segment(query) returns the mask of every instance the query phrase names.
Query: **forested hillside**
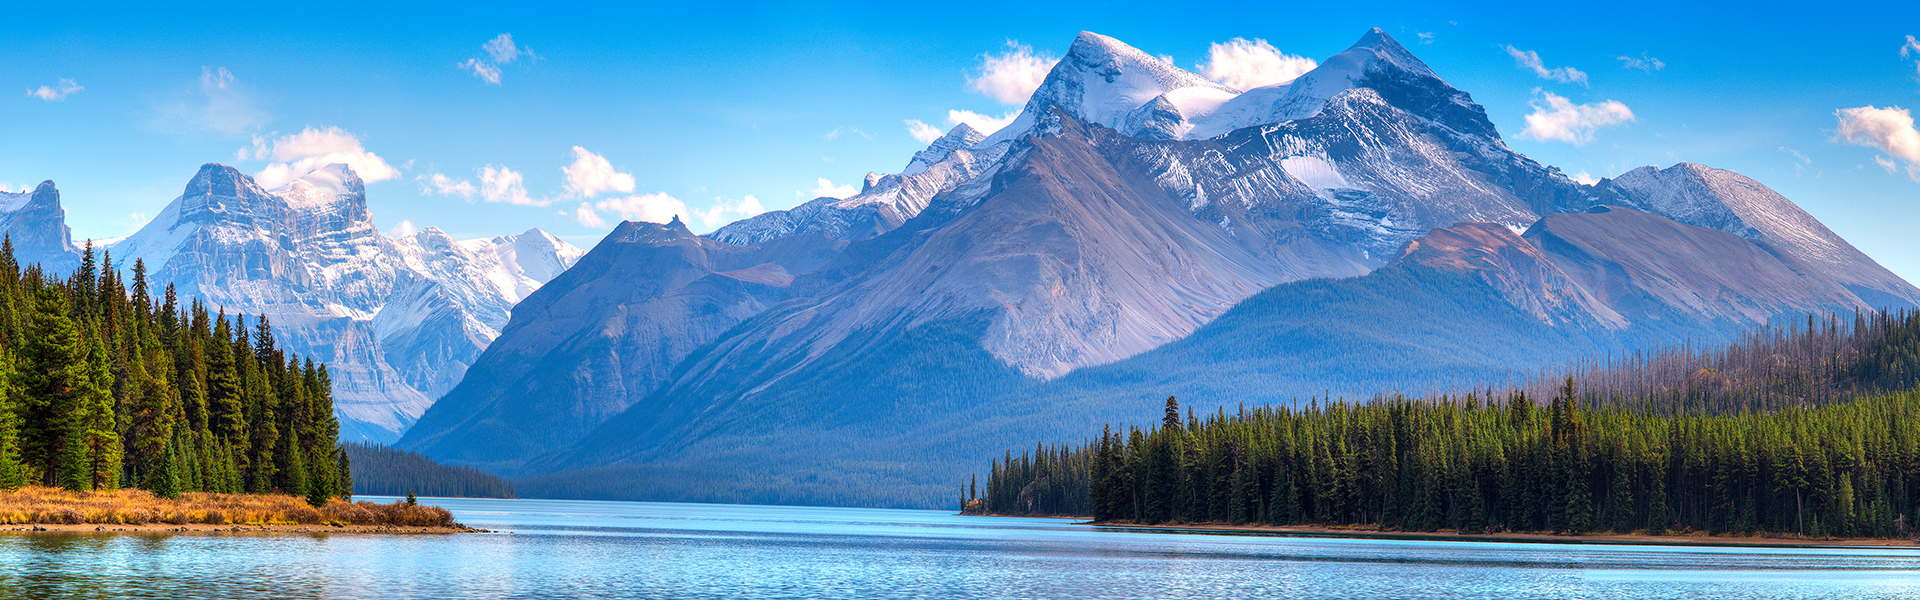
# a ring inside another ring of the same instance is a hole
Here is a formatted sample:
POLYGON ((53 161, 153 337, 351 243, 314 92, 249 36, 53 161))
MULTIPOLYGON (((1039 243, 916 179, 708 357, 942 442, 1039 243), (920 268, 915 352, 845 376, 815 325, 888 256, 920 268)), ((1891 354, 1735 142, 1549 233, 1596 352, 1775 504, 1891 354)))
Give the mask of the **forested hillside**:
POLYGON ((1366 402, 1316 401, 1304 407, 1249 408, 1199 417, 1169 398, 1159 427, 1109 429, 1082 447, 1046 447, 995 463, 986 486, 986 511, 1005 514, 1089 514, 1106 521, 1361 525, 1401 530, 1774 533, 1819 536, 1895 536, 1920 512, 1920 394, 1912 390, 1920 349, 1920 313, 1908 312, 1753 332, 1744 342, 1713 353, 1682 349, 1577 367, 1549 393, 1521 388, 1414 399, 1396 396, 1366 402))
POLYGON ((79 491, 140 487, 169 498, 189 491, 291 493, 319 506, 333 496, 349 496, 353 487, 348 460, 337 444, 338 430, 326 367, 279 349, 265 318, 211 314, 199 303, 180 307, 169 285, 163 298, 149 298, 146 267, 136 260, 127 282, 107 254, 97 257, 89 244, 78 269, 66 278, 14 262, 11 240, 0 245, 0 489, 40 485, 79 491))

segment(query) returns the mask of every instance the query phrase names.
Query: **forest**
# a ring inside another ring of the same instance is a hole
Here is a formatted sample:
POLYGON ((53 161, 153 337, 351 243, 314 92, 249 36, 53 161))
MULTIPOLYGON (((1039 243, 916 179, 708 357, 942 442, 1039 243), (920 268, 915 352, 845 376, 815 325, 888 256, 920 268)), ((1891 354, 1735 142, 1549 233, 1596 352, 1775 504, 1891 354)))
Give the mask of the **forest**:
POLYGON ((1084 445, 1047 446, 994 461, 983 493, 986 513, 1087 515, 1108 522, 1367 526, 1401 531, 1774 534, 1831 537, 1911 537, 1908 524, 1920 514, 1920 333, 1920 312, 1906 311, 1759 329, 1725 348, 1704 351, 1688 347, 1597 360, 1511 388, 1470 390, 1418 398, 1390 394, 1362 402, 1315 398, 1301 404, 1184 415, 1171 397, 1158 427, 1107 429, 1084 445))
POLYGON ((516 498, 513 484, 491 474, 470 467, 445 465, 419 453, 401 450, 378 444, 348 443, 342 447, 351 458, 355 477, 355 492, 366 495, 405 496, 411 494, 440 497, 489 498, 516 498))
POLYGON ((197 301, 182 307, 169 284, 162 299, 150 298, 145 264, 135 261, 127 281, 106 252, 97 256, 89 242, 80 266, 66 278, 16 263, 9 238, 0 244, 0 490, 36 485, 88 492, 140 487, 162 497, 178 498, 182 492, 285 493, 322 507, 332 496, 349 498, 353 487, 348 456, 340 449, 327 368, 279 349, 267 318, 213 313, 197 301))

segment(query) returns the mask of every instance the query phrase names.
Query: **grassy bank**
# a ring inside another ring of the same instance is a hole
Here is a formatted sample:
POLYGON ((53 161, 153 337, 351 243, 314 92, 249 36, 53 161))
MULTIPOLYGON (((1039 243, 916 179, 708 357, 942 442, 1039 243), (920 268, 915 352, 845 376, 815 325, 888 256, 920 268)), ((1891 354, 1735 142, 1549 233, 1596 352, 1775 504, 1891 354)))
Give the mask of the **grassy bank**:
POLYGON ((105 492, 72 492, 65 489, 28 486, 12 492, 0 491, 0 525, 147 525, 151 524, 198 525, 304 525, 461 528, 444 508, 395 502, 388 504, 331 499, 324 507, 314 508, 301 498, 275 494, 184 493, 179 499, 160 498, 145 490, 127 489, 105 492))

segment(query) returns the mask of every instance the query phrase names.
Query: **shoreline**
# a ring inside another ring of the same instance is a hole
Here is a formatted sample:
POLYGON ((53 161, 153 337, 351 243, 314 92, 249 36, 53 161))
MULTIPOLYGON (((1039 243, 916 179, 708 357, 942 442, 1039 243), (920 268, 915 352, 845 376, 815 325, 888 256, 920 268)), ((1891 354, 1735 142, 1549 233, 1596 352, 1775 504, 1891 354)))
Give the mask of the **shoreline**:
POLYGON ((30 535, 37 534, 316 534, 375 534, 446 535, 468 533, 497 533, 489 530, 469 528, 463 525, 447 526, 331 525, 291 524, 247 525, 194 523, 101 524, 84 523, 80 524, 30 524, 0 525, 0 534, 30 535))
POLYGON ((1892 538, 1848 538, 1816 539, 1789 537, 1762 537, 1705 535, 1602 534, 1568 535, 1541 533, 1515 533, 1465 534, 1453 532, 1411 532, 1319 526, 1282 526, 1203 524, 1167 524, 1147 525, 1131 523, 1080 521, 1079 524, 1105 528, 1243 534, 1267 534, 1290 537, 1306 537, 1437 541, 1531 543, 1690 546, 1805 548, 1920 548, 1920 544, 1912 540, 1892 538))

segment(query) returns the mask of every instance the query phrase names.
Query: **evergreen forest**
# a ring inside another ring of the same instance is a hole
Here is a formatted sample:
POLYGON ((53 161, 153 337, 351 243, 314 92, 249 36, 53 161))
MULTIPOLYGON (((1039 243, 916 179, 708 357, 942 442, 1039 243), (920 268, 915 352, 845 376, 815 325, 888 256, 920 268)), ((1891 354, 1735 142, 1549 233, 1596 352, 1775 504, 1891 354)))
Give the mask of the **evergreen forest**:
POLYGON ((984 491, 986 513, 1084 515, 1109 522, 1356 526, 1408 531, 1600 533, 1667 532, 1834 537, 1912 537, 1908 524, 1920 514, 1920 314, 1908 311, 1758 329, 1726 348, 1706 351, 1685 347, 1598 360, 1519 386, 1413 398, 1391 394, 1362 402, 1314 399, 1302 404, 1185 415, 1171 396, 1157 427, 1108 428, 1085 445, 1044 446, 993 462, 984 491))
POLYGON ((321 507, 332 497, 349 497, 353 488, 348 457, 340 447, 327 368, 279 349, 267 318, 209 312, 199 301, 181 307, 170 284, 162 298, 150 298, 145 264, 135 261, 127 281, 105 252, 97 257, 89 242, 80 266, 66 278, 16 263, 10 238, 0 243, 0 490, 35 485, 85 492, 135 487, 172 499, 184 492, 287 493, 321 507))
POLYGON ((404 496, 411 494, 440 497, 489 498, 516 498, 513 484, 493 475, 471 467, 445 465, 419 453, 374 444, 348 443, 342 447, 350 457, 354 469, 356 493, 367 495, 404 496))

